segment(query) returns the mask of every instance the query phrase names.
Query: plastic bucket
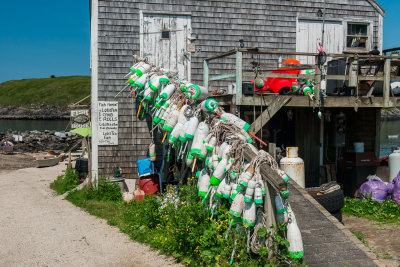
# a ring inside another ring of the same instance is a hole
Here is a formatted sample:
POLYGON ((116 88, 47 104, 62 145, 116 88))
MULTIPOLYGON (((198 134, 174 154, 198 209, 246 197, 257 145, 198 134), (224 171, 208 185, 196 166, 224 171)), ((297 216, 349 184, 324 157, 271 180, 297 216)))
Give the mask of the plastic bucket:
POLYGON ((355 142, 353 143, 355 152, 359 153, 363 153, 364 151, 364 143, 362 142, 355 142))

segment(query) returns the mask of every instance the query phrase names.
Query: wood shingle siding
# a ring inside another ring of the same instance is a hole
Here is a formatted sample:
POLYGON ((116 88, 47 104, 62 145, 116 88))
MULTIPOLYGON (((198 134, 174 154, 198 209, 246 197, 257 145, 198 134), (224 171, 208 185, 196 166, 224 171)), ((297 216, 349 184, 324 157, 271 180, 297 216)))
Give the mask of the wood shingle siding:
MULTIPOLYGON (((296 51, 296 27, 298 18, 317 18, 318 9, 323 9, 323 0, 255 0, 251 1, 237 0, 202 1, 184 0, 126 0, 122 1, 108 0, 99 0, 98 39, 99 64, 98 71, 99 101, 115 101, 114 95, 123 88, 124 77, 132 63, 132 54, 140 52, 140 11, 149 12, 162 12, 191 14, 192 33, 197 34, 199 38, 194 43, 199 51, 191 54, 191 80, 195 83, 203 84, 203 59, 239 46, 239 39, 244 39, 246 47, 257 47, 270 50, 287 50, 296 51)), ((119 106, 119 145, 110 147, 104 146, 99 146, 99 175, 112 175, 114 168, 121 167, 126 178, 137 178, 136 160, 146 157, 147 147, 151 140, 149 132, 150 123, 147 116, 144 120, 136 117, 137 105, 132 103, 132 99, 127 99, 126 92, 118 98, 119 106)), ((366 0, 327 0, 326 19, 337 19, 353 21, 365 20, 373 22, 373 45, 379 45, 378 27, 379 23, 379 12, 366 0)), ((218 61, 210 74, 215 75, 225 74, 233 71, 235 59, 233 57, 218 61)), ((277 57, 262 57, 262 58, 276 61, 277 57)), ((211 82, 211 87, 219 84, 211 82)), ((250 57, 244 60, 251 61, 250 57)))

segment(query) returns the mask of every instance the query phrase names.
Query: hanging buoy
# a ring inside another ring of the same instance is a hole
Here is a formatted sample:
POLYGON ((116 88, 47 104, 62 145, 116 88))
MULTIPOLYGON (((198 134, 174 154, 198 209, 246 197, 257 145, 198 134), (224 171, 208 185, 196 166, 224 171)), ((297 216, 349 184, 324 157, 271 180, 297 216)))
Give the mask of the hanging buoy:
POLYGON ((248 184, 245 194, 244 200, 246 203, 250 203, 252 201, 255 190, 255 187, 257 182, 253 180, 250 180, 248 183, 248 184))
POLYGON ((212 136, 207 143, 206 147, 207 149, 207 151, 211 152, 213 151, 216 144, 216 140, 217 141, 215 136, 212 136))
POLYGON ((189 168, 193 163, 193 157, 189 152, 186 157, 186 164, 189 168))
POLYGON ((239 185, 235 183, 231 183, 231 192, 230 199, 232 200, 236 199, 235 198, 238 193, 237 189, 239 186, 239 185))
POLYGON ((137 68, 138 68, 142 65, 146 63, 143 61, 141 61, 133 65, 129 68, 130 72, 129 73, 125 75, 125 77, 131 74, 137 73, 136 72, 137 68))
POLYGON ((260 182, 257 182, 254 192, 254 201, 256 205, 261 206, 263 203, 263 201, 262 186, 260 182))
POLYGON ((223 198, 223 193, 224 189, 227 184, 227 180, 225 177, 219 184, 217 188, 216 194, 215 195, 220 198, 223 198))
POLYGON ((196 156, 199 157, 200 157, 201 153, 201 151, 204 145, 204 141, 209 133, 209 128, 207 124, 203 122, 200 122, 195 133, 190 151, 191 154, 196 156))
POLYGON ((175 88, 175 84, 171 83, 169 84, 161 91, 160 96, 161 98, 165 99, 169 99, 172 95, 174 92, 175 88))
POLYGON ((228 198, 230 197, 232 188, 232 184, 230 183, 226 183, 222 192, 223 194, 223 198, 229 199, 228 198))
POLYGON ((159 76, 155 74, 154 75, 153 74, 148 82, 149 87, 154 91, 157 92, 161 87, 161 85, 159 81, 159 76))
POLYGON ((216 154, 212 154, 212 166, 214 170, 216 169, 219 163, 218 155, 216 154))
POLYGON ((132 84, 133 85, 131 86, 136 88, 136 91, 140 91, 139 92, 143 90, 145 86, 146 82, 148 78, 148 74, 145 74, 143 75, 136 81, 132 84))
POLYGON ((202 110, 207 112, 214 111, 218 106, 217 101, 213 99, 209 98, 210 99, 207 99, 201 102, 200 106, 202 110))
POLYGON ((162 87, 164 87, 169 83, 169 79, 168 76, 164 75, 160 75, 162 76, 159 76, 159 83, 160 83, 162 87))
POLYGON ((246 169, 246 171, 241 174, 239 178, 239 184, 245 187, 247 187, 249 182, 253 176, 254 170, 254 168, 250 166, 246 169))
POLYGON ((289 218, 287 228, 287 240, 290 244, 288 250, 291 257, 297 259, 302 258, 304 254, 302 238, 300 230, 297 224, 295 216, 289 205, 288 212, 288 216, 289 218))
POLYGON ((236 217, 241 217, 245 204, 244 200, 244 196, 242 193, 238 193, 233 200, 232 204, 231 205, 229 213, 233 216, 236 217))
POLYGON ((165 123, 162 129, 170 133, 171 133, 176 124, 177 124, 179 115, 179 111, 175 109, 168 114, 169 115, 165 121, 165 123))
POLYGON ((200 173, 198 183, 199 187, 198 191, 199 189, 198 195, 204 197, 206 196, 208 189, 209 191, 210 183, 210 177, 206 169, 203 169, 200 173))
POLYGON ((223 142, 220 147, 219 147, 217 151, 218 155, 218 159, 221 160, 222 158, 223 153, 226 147, 226 146, 230 145, 226 142, 223 142))
POLYGON ((152 142, 149 147, 149 153, 150 159, 152 162, 156 161, 156 148, 154 143, 152 142))
POLYGON ((189 124, 189 120, 187 120, 184 124, 182 128, 182 131, 181 131, 178 139, 183 143, 185 143, 187 140, 186 136, 185 138, 185 133, 189 124))
POLYGON ((243 212, 243 222, 245 226, 249 227, 253 227, 255 226, 256 216, 256 207, 254 202, 249 202, 245 204, 243 212))
POLYGON ((203 100, 207 98, 208 96, 208 90, 204 87, 196 85, 191 84, 191 85, 187 87, 186 94, 186 95, 189 99, 196 100, 203 100))
POLYGON ((223 113, 221 116, 221 120, 224 121, 228 122, 235 125, 236 126, 240 129, 242 129, 245 131, 246 131, 250 128, 250 124, 249 124, 236 116, 230 113, 223 113))
POLYGON ((277 215, 277 222, 281 224, 287 222, 285 215, 285 209, 282 200, 283 199, 279 196, 275 196, 275 204, 277 215))
POLYGON ((185 131, 185 137, 188 139, 193 140, 195 132, 198 126, 199 122, 199 121, 197 117, 198 116, 194 116, 190 118, 189 122, 185 131))
POLYGON ((180 89, 182 92, 186 92, 187 88, 186 86, 187 82, 188 81, 181 81, 180 84, 180 89))
POLYGON ((225 172, 227 163, 227 159, 225 158, 223 158, 218 164, 218 165, 214 171, 211 177, 210 183, 213 185, 219 185, 221 181, 225 175, 225 172))

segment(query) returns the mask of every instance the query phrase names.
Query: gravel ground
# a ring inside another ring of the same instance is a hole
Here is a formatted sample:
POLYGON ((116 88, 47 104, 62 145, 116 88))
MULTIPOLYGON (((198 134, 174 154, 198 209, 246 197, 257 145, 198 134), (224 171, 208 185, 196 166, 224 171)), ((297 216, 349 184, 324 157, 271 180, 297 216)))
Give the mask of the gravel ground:
POLYGON ((24 168, 35 167, 35 161, 34 156, 39 155, 43 155, 46 153, 36 153, 38 154, 32 153, 18 153, 16 152, 12 154, 4 154, 0 153, 0 172, 3 170, 14 170, 24 168))
POLYGON ((53 167, 45 168, 29 168, 17 170, 0 170, 0 266, 158 266, 175 265, 173 258, 160 255, 146 246, 131 241, 128 236, 120 232, 118 228, 112 227, 106 224, 105 220, 92 216, 57 195, 49 187, 50 182, 65 168, 64 163, 53 167))
POLYGON ((353 216, 343 215, 343 223, 349 230, 355 234, 361 234, 364 238, 368 245, 371 249, 377 256, 384 266, 392 267, 396 267, 400 266, 400 237, 399 239, 400 226, 392 224, 382 224, 369 220, 365 218, 361 218, 353 216))

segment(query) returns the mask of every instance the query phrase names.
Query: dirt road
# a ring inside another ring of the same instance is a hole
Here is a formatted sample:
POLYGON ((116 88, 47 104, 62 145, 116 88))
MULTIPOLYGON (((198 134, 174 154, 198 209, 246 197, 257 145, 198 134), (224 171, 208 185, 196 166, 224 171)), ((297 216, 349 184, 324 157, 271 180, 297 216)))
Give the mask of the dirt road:
POLYGON ((64 166, 60 165, 48 168, 29 168, 17 170, 0 170, 0 266, 163 266, 175 264, 172 258, 161 256, 156 252, 150 250, 147 246, 133 242, 116 228, 107 225, 105 221, 92 216, 55 194, 49 187, 50 182, 60 173, 64 166))

